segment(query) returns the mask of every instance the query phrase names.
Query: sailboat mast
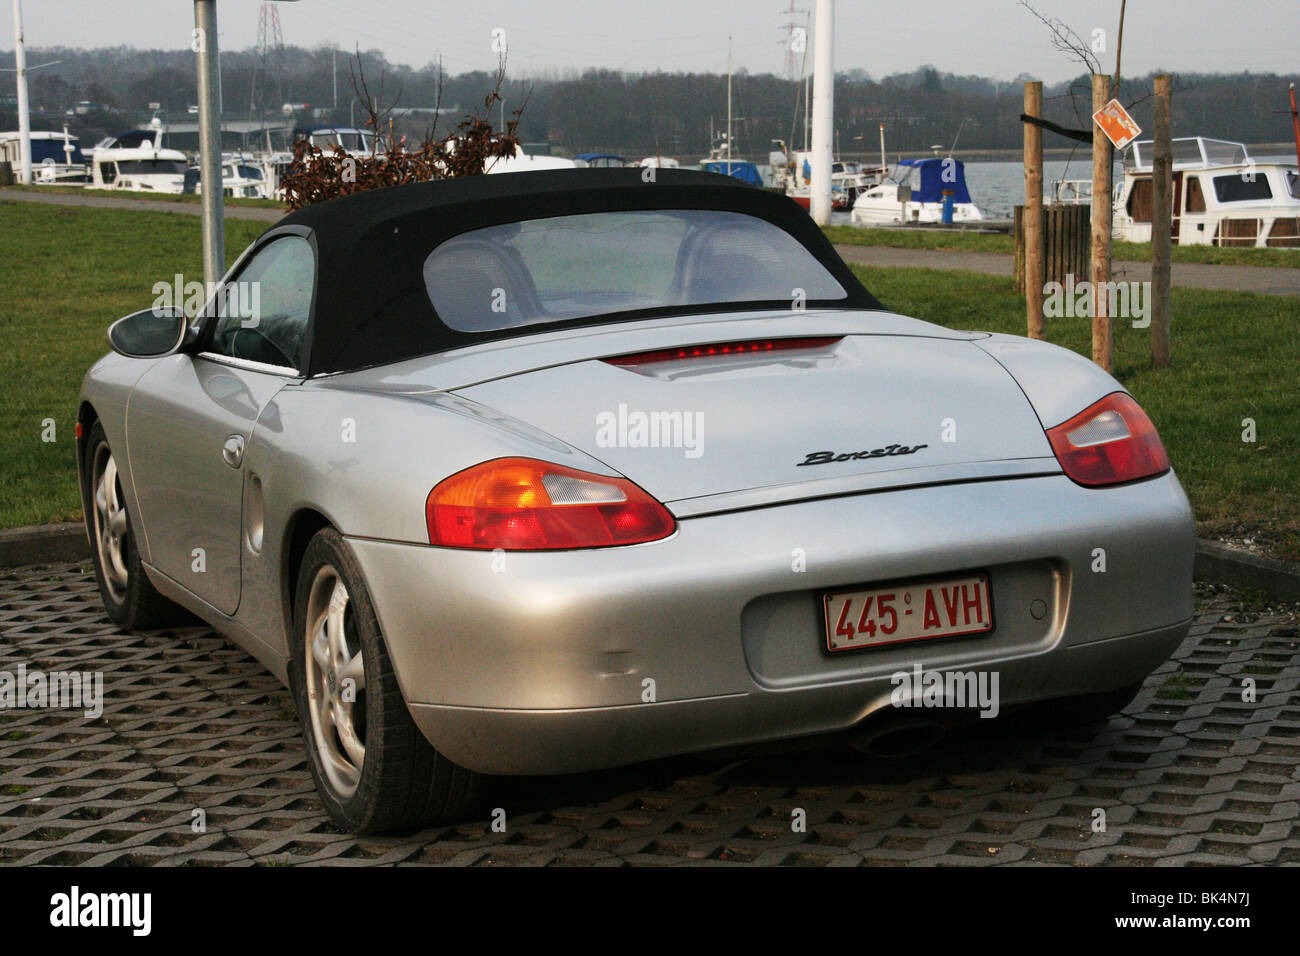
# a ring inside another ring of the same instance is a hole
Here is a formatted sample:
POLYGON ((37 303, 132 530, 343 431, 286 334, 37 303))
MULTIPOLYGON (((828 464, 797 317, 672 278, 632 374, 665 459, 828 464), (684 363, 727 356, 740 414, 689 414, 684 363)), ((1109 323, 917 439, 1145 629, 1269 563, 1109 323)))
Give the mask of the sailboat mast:
POLYGON ((727 95, 727 120, 726 145, 727 175, 731 174, 732 169, 731 164, 732 152, 731 148, 732 134, 732 37, 728 36, 728 72, 727 95))

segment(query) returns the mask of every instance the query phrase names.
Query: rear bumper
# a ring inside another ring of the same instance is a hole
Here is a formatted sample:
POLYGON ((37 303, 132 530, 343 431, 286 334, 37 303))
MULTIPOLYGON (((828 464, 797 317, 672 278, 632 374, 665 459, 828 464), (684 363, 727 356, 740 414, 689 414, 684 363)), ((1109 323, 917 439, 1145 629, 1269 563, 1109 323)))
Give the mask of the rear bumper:
POLYGON ((877 492, 683 520, 673 538, 645 545, 607 550, 498 555, 350 538, 367 580, 407 705, 426 737, 451 760, 480 772, 513 774, 584 771, 673 754, 845 730, 890 705, 898 673, 914 671, 996 674, 997 708, 1138 683, 1176 648, 1190 627, 1194 530, 1186 498, 1172 473, 1156 479, 1103 490, 1083 489, 1061 475, 877 492), (918 643, 831 657, 825 653, 820 596, 825 590, 976 569, 990 573, 995 631, 981 638, 918 643))
MULTIPOLYGON (((843 731, 892 710, 893 680, 885 677, 789 692, 755 692, 709 698, 570 710, 526 710, 414 704, 409 708, 418 726, 440 751, 457 763, 486 773, 520 775, 582 772, 678 754, 843 731)), ((997 672, 1000 708, 1133 684, 1151 672, 1181 644, 1190 626, 1190 620, 1170 627, 1021 658, 985 670, 997 672)), ((937 716, 931 712, 908 709, 903 714, 937 716)))

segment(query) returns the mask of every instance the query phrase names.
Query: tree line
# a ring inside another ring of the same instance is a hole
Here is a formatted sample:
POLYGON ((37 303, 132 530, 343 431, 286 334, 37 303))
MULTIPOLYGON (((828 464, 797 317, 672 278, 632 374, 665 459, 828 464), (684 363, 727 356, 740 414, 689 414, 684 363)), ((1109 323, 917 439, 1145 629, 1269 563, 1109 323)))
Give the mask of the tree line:
MULTIPOLYGON (((592 69, 514 77, 509 69, 501 88, 507 121, 522 105, 517 134, 527 144, 547 144, 557 155, 602 149, 636 157, 658 153, 690 163, 700 159, 726 124, 726 75, 714 73, 634 73, 592 69)), ((394 131, 418 138, 449 129, 480 102, 497 78, 489 72, 442 74, 436 63, 417 68, 388 62, 382 52, 289 47, 263 55, 254 49, 221 53, 223 112, 228 119, 280 116, 283 103, 311 104, 296 121, 347 124, 354 95, 350 72, 362 67, 383 105, 426 110, 393 116, 394 131), (431 108, 440 105, 445 111, 436 130, 431 108)), ((851 158, 878 157, 880 124, 884 124, 889 154, 924 152, 935 146, 975 150, 1018 149, 1022 142, 1022 81, 950 74, 928 65, 910 72, 875 78, 860 69, 836 75, 835 118, 838 152, 851 158)), ((189 50, 77 49, 50 47, 29 50, 29 62, 63 61, 29 76, 34 129, 59 129, 64 121, 86 142, 149 119, 149 103, 159 103, 169 120, 183 119, 197 99, 193 54, 189 50)), ((1252 143, 1289 140, 1287 85, 1300 77, 1245 72, 1234 74, 1175 74, 1174 135, 1203 135, 1252 143)), ((734 154, 764 161, 774 139, 801 146, 804 140, 804 84, 796 79, 740 71, 733 80, 734 154)), ((1088 127, 1089 80, 1084 75, 1046 87, 1044 111, 1052 121, 1080 130, 1088 127)), ((1125 78, 1118 95, 1145 130, 1151 127, 1151 77, 1125 78)), ((17 126, 12 88, 0 87, 0 130, 17 126)), ((1045 146, 1069 146, 1069 141, 1047 135, 1045 146)), ((13 53, 0 53, 0 66, 12 67, 13 53)))

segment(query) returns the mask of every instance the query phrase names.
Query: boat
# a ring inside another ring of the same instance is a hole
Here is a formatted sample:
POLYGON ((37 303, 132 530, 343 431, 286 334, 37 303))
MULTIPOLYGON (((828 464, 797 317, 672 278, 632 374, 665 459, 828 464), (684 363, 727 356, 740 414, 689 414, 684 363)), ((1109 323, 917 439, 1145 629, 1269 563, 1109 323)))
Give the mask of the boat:
POLYGON ((579 168, 574 159, 550 156, 530 154, 526 153, 520 145, 516 144, 513 156, 488 159, 484 169, 485 174, 498 174, 529 171, 579 168))
POLYGON ((762 187, 766 185, 763 176, 755 163, 732 157, 729 138, 727 132, 718 132, 714 138, 713 144, 708 155, 700 160, 697 166, 703 171, 732 177, 753 186, 762 187))
POLYGON ((950 157, 930 158, 900 160, 888 178, 859 195, 852 207, 851 222, 855 225, 879 225, 916 223, 937 224, 945 221, 944 208, 946 200, 952 199, 952 223, 983 221, 982 211, 971 200, 965 179, 963 162, 950 157))
POLYGON ((750 161, 729 159, 707 159, 701 161, 700 166, 701 170, 737 179, 749 185, 760 187, 764 186, 763 178, 756 164, 750 161))
POLYGON ((147 129, 130 130, 102 140, 92 150, 90 161, 91 172, 89 184, 92 188, 178 193, 184 192, 189 161, 183 152, 163 147, 164 128, 156 121, 147 129))
POLYGON ((636 165, 645 168, 679 168, 680 164, 676 158, 656 155, 642 158, 636 165))
MULTIPOLYGON (((29 135, 32 169, 32 183, 48 185, 84 185, 88 177, 86 160, 80 149, 77 137, 68 133, 65 125, 62 133, 47 131, 31 131, 29 135)), ((16 171, 21 165, 22 140, 19 132, 0 132, 0 162, 10 162, 16 171)))
POLYGON ((352 127, 319 126, 294 128, 293 135, 294 143, 305 140, 311 145, 331 153, 334 147, 342 147, 348 154, 356 156, 370 156, 375 150, 376 146, 373 133, 369 130, 352 127))
POLYGON ((1093 181, 1081 179, 1065 179, 1052 181, 1051 200, 1051 205, 1078 205, 1091 206, 1093 181))
MULTIPOLYGON (((1254 161, 1244 144, 1198 136, 1172 139, 1172 182, 1173 194, 1171 240, 1174 245, 1300 248, 1300 174, 1295 164, 1254 161)), ((1123 177, 1113 209, 1113 234, 1116 239, 1148 243, 1152 236, 1152 141, 1138 141, 1124 154, 1123 177)))
MULTIPOLYGON (((246 153, 222 153, 222 192, 228 198, 274 198, 274 192, 271 180, 271 162, 246 153)), ((185 192, 202 193, 202 184, 199 166, 193 166, 187 172, 185 192)))
MULTIPOLYGON (((804 208, 810 208, 812 168, 811 170, 811 151, 799 150, 788 156, 783 142, 775 140, 771 156, 774 187, 781 189, 798 204, 804 208)), ((832 208, 841 211, 851 208, 857 197, 884 178, 885 170, 875 167, 867 167, 855 162, 836 159, 832 163, 831 172, 832 194, 832 208)))
POLYGON ((625 157, 610 153, 587 152, 575 155, 572 159, 578 167, 610 167, 615 168, 627 166, 628 162, 625 157))

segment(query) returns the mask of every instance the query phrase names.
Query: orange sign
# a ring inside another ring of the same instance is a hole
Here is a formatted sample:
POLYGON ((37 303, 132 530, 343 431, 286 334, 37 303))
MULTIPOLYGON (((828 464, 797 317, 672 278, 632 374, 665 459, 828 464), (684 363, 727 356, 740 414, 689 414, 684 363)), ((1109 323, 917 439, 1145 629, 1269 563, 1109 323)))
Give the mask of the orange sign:
POLYGON ((1135 139, 1141 132, 1140 128, 1116 98, 1112 99, 1093 115, 1093 120, 1101 129, 1116 149, 1122 149, 1135 139))

